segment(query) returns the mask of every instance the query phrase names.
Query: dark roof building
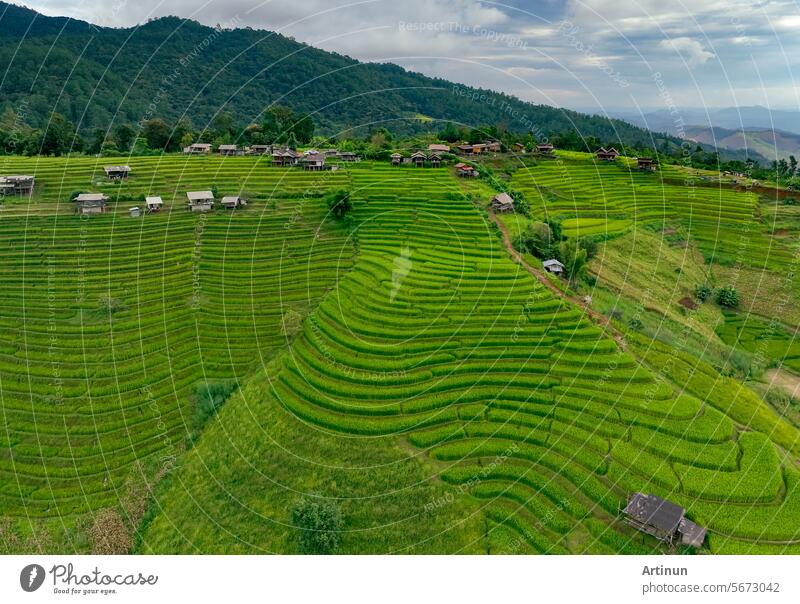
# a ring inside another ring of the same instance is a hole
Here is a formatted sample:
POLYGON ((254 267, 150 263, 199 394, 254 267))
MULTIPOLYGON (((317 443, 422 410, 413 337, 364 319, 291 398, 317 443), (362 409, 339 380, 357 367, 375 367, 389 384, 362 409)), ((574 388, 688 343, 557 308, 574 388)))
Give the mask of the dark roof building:
POLYGON ((120 180, 127 179, 131 171, 130 167, 126 165, 122 166, 106 166, 104 169, 107 177, 112 180, 120 180))
POLYGON ((637 166, 639 170, 646 171, 652 171, 656 168, 652 158, 642 157, 637 157, 637 166))
POLYGON ((596 156, 598 160, 605 161, 615 161, 618 156, 619 156, 619 152, 614 148, 607 149, 602 147, 596 151, 596 156))
POLYGON ((8 175, 10 176, 0 177, 0 195, 28 195, 32 193, 35 182, 34 176, 24 175, 8 175))
POLYGON ((637 492, 631 495, 623 512, 628 523, 636 529, 656 537, 661 540, 672 544, 679 535, 682 544, 696 547, 701 547, 705 538, 706 530, 684 517, 685 510, 680 506, 654 495, 637 492))

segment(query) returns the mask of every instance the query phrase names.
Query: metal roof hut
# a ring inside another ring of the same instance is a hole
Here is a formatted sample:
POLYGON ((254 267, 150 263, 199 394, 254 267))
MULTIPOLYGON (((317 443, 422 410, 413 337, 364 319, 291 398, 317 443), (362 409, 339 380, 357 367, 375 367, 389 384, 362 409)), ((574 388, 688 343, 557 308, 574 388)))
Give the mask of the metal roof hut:
POLYGON ((461 163, 456 164, 455 166, 458 176, 466 178, 474 178, 478 176, 478 171, 472 166, 467 164, 461 163))
POLYGON ((84 215, 106 213, 106 204, 109 198, 105 194, 99 193, 80 193, 74 200, 77 212, 84 215))
POLYGON ((491 207, 495 212, 505 213, 514 211, 514 205, 513 198, 507 193, 503 192, 496 195, 492 198, 491 207))
POLYGON ((187 192, 188 203, 189 209, 193 212, 205 212, 213 209, 214 201, 214 194, 210 191, 195 191, 191 192, 187 192))
POLYGON ((233 209, 247 205, 246 202, 242 197, 238 196, 224 196, 221 201, 222 206, 227 209, 233 209))
POLYGON ((133 218, 137 218, 141 216, 141 212, 140 208, 138 206, 130 208, 129 212, 131 217, 133 218))
POLYGON ((272 150, 272 146, 264 144, 252 144, 248 150, 248 154, 253 155, 259 155, 270 154, 272 150))
POLYGON ((672 544, 678 536, 682 544, 701 548, 706 534, 706 529, 690 521, 684 517, 685 509, 676 504, 663 499, 655 495, 637 492, 631 495, 623 512, 628 523, 636 529, 651 535, 663 541, 672 544))
POLYGON ((122 180, 127 179, 131 171, 130 166, 125 165, 123 166, 106 166, 104 170, 108 179, 113 180, 122 180))
POLYGON ((34 189, 35 180, 33 176, 25 175, 10 175, 5 177, 0 177, 0 194, 7 195, 30 195, 34 189))
POLYGON ((218 147, 218 153, 223 156, 232 156, 243 155, 244 151, 234 144, 223 144, 218 147))
POLYGON ((637 166, 639 170, 644 171, 655 171, 655 166, 654 162, 652 158, 644 157, 637 157, 637 166))
POLYGON ((565 269, 565 265, 556 259, 549 259, 542 262, 543 267, 546 271, 556 275, 560 275, 564 273, 565 269))
POLYGON ((159 212, 163 206, 163 199, 159 196, 149 196, 145 198, 146 210, 149 213, 159 212))
POLYGON ((356 162, 360 160, 360 157, 353 152, 347 151, 342 151, 337 153, 338 158, 342 161, 347 162, 356 162))
POLYGON ((207 143, 194 143, 186 147, 184 147, 183 152, 186 154, 209 154, 212 148, 212 145, 207 143))

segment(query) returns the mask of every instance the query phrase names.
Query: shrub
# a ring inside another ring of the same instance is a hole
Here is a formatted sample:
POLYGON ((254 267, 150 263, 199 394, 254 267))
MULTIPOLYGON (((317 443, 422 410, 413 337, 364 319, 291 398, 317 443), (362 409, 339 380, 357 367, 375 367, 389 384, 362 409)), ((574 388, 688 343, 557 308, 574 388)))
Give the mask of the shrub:
POLYGON ((352 202, 348 190, 339 190, 330 194, 325 197, 328 207, 333 215, 338 219, 344 218, 352 208, 352 202))
POLYGON ((724 307, 731 308, 738 306, 739 302, 739 294, 733 286, 726 286, 719 289, 716 294, 716 300, 719 305, 724 307))
POLYGON ((298 546, 299 553, 306 554, 334 554, 339 544, 339 534, 342 528, 342 520, 341 513, 336 503, 331 501, 316 501, 308 499, 304 499, 295 504, 291 511, 291 522, 300 530, 298 546))
POLYGON ((700 284, 695 287, 694 294, 695 298, 700 302, 704 302, 712 296, 713 292, 713 288, 709 284, 705 283, 704 284, 700 284))

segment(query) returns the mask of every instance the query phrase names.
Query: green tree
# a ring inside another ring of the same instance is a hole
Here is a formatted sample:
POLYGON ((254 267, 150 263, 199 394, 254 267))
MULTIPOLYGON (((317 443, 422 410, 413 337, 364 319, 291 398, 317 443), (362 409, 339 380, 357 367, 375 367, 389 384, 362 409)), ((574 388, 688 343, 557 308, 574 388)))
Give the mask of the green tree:
POLYGON ((39 148, 34 152, 44 155, 54 155, 58 156, 67 153, 72 150, 79 150, 75 129, 73 124, 60 114, 55 112, 51 114, 50 119, 43 131, 39 131, 39 133, 33 140, 34 146, 39 148))
POLYGON ((729 285, 719 289, 716 294, 716 301, 721 306, 731 308, 738 306, 739 302, 739 297, 738 293, 734 287, 729 285))
POLYGON ((142 135, 146 140, 149 148, 155 150, 163 150, 166 148, 171 136, 171 129, 163 119, 159 118, 148 120, 142 124, 142 135))
POLYGON ((115 128, 114 135, 117 146, 120 151, 125 153, 129 152, 136 137, 136 132, 133 127, 128 124, 120 124, 115 128))
POLYGON ((303 554, 334 554, 337 548, 343 524, 341 513, 335 502, 304 499, 294 505, 291 511, 291 521, 299 530, 298 551, 303 554))
POLYGON ((344 190, 338 190, 326 196, 327 204, 332 214, 339 220, 349 213, 352 208, 352 201, 348 191, 344 190))

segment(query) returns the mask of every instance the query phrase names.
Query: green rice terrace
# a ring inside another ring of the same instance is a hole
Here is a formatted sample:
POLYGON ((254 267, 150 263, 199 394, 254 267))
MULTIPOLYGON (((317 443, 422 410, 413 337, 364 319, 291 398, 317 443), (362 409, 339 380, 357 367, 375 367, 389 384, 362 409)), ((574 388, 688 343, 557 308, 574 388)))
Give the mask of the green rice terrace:
MULTIPOLYGON (((621 521, 620 510, 631 492, 654 493, 677 503, 710 532, 703 553, 800 553, 800 432, 739 378, 726 374, 702 355, 616 321, 606 325, 576 303, 570 289, 511 259, 486 204, 494 192, 484 180, 458 180, 449 168, 418 169, 364 161, 327 174, 269 167, 267 159, 164 156, 126 159, 134 174, 123 184, 105 184, 101 167, 114 159, 6 159, 4 172, 35 174, 38 188, 30 201, 8 199, 0 212, 0 408, 0 546, 5 551, 98 552, 98 519, 118 518, 125 550, 140 553, 238 553, 295 552, 296 533, 288 510, 304 495, 338 503, 344 522, 339 553, 658 553, 664 547, 621 521), (185 191, 213 187, 221 194, 245 194, 250 202, 243 210, 196 215, 185 210, 185 191), (79 218, 68 203, 72 191, 109 191, 112 212, 79 218), (355 204, 347 221, 332 219, 323 194, 347 188, 355 204), (133 219, 126 212, 144 195, 162 195, 166 211, 133 219)), ((681 174, 636 174, 621 165, 599 165, 584 156, 566 154, 514 172, 509 183, 527 194, 533 220, 558 215, 568 236, 604 235, 601 259, 620 254, 632 233, 666 240, 668 227, 687 235, 684 257, 694 248, 698 279, 711 264, 780 272, 792 262, 791 248, 756 225, 760 202, 754 193, 681 184, 681 174)), ((737 344, 737 332, 758 337, 734 314, 719 326, 719 347, 737 344)), ((786 346, 774 354, 796 354, 787 330, 786 346)))

